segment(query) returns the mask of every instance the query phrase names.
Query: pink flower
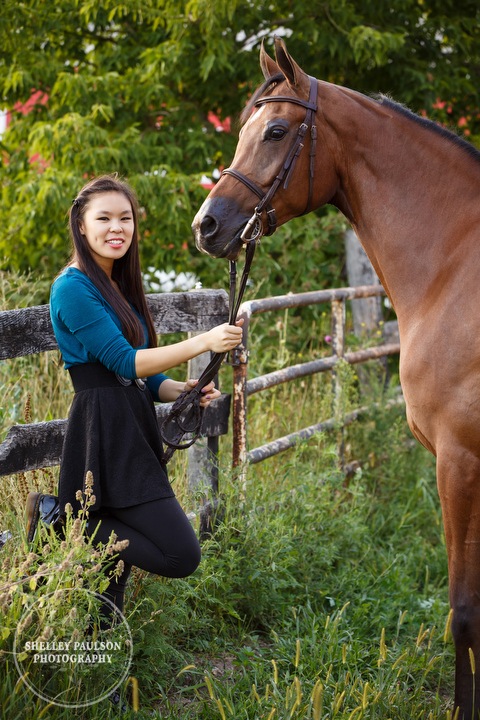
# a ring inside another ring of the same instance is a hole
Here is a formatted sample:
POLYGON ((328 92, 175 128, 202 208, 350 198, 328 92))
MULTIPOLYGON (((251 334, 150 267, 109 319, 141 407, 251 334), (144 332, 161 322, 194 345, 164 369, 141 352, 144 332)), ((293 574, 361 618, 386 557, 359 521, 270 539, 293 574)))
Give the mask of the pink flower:
POLYGON ((332 337, 330 335, 326 335, 325 337, 324 335, 324 341, 327 343, 331 343, 332 341, 332 337))

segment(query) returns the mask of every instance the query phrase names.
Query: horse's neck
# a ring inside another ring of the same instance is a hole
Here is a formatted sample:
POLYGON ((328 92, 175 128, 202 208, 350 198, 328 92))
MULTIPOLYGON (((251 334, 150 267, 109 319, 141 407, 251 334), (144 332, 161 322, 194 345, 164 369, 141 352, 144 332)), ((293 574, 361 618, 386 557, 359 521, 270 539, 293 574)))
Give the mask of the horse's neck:
POLYGON ((480 164, 452 141, 404 116, 392 108, 378 104, 364 96, 335 87, 335 97, 322 103, 327 121, 332 125, 339 160, 340 188, 334 201, 351 221, 396 308, 409 313, 413 307, 418 307, 420 298, 428 295, 432 287, 445 272, 449 259, 460 243, 469 242, 470 233, 463 235, 460 228, 472 226, 480 220, 477 199, 480 180, 480 164))

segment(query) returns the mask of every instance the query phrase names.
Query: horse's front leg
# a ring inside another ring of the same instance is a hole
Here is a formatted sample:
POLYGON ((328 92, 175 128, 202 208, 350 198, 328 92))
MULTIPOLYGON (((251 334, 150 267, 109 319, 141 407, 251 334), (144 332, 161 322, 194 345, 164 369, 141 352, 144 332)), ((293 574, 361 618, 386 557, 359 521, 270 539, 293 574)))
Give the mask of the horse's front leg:
POLYGON ((480 632, 480 609, 463 606, 454 608, 452 628, 455 642, 456 655, 455 678, 455 697, 454 708, 461 708, 457 720, 478 720, 480 716, 480 695, 479 691, 480 675, 477 669, 477 665, 480 660, 480 648, 478 640, 480 632))
POLYGON ((449 447, 441 450, 438 455, 437 470, 438 487, 442 508, 448 556, 450 604, 453 610, 452 632, 456 650, 455 684, 455 708, 459 708, 458 720, 480 720, 480 459, 471 452, 459 446, 453 448, 450 440, 449 447))

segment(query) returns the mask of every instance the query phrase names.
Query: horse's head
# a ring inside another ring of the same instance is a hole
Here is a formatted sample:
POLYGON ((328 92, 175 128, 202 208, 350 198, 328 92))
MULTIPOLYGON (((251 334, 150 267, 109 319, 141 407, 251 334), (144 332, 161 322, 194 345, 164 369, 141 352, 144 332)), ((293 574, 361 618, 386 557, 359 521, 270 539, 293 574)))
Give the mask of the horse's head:
POLYGON ((271 59, 262 46, 260 54, 260 64, 266 80, 255 92, 242 115, 243 124, 232 166, 226 170, 197 213, 192 225, 198 249, 216 257, 236 258, 242 246, 255 234, 270 234, 280 225, 295 217, 310 211, 330 200, 335 191, 336 179, 333 162, 325 162, 324 147, 321 175, 314 169, 318 162, 316 151, 316 139, 317 81, 306 74, 290 56, 283 41, 276 37, 275 42, 276 62, 271 59), (245 226, 251 218, 252 222, 245 233, 245 226))

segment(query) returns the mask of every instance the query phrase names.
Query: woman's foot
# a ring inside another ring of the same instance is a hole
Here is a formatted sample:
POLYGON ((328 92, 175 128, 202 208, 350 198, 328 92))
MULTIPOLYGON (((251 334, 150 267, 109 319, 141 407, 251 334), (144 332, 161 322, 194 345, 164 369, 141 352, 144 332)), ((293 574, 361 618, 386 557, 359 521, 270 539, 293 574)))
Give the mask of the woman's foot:
POLYGON ((27 497, 26 510, 26 530, 28 543, 32 543, 40 520, 45 523, 54 525, 59 520, 60 510, 58 497, 51 495, 34 492, 30 492, 27 497))

